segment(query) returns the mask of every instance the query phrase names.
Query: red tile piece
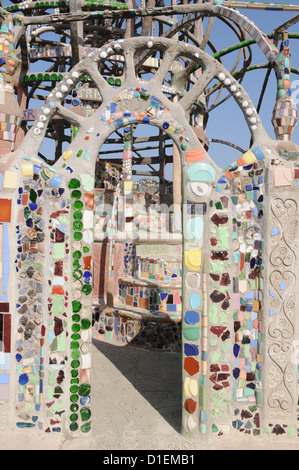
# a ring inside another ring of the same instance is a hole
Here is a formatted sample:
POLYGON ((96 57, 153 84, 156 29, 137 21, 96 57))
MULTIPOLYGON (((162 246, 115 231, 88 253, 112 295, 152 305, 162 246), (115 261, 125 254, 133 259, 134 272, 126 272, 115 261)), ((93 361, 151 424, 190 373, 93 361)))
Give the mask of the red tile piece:
POLYGON ((0 199, 0 222, 10 222, 11 220, 11 203, 12 203, 11 199, 0 199))
POLYGON ((5 314, 4 317, 4 353, 10 353, 11 351, 11 315, 9 314, 5 314))
POLYGON ((184 368, 187 373, 191 376, 195 375, 198 371, 199 373, 199 363, 195 358, 191 357, 186 357, 184 361, 184 368))

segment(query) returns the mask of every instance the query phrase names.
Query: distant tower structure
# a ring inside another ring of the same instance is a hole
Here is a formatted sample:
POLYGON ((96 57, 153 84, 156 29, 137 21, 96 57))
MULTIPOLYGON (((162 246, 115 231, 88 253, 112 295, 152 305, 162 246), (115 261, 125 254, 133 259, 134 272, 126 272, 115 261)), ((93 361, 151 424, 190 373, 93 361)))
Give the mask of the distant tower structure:
POLYGON ((290 74, 291 70, 289 40, 287 31, 282 32, 282 38, 280 52, 277 58, 276 72, 277 84, 277 90, 276 103, 273 111, 272 122, 277 140, 288 141, 292 141, 292 135, 298 121, 298 113, 296 105, 292 97, 291 90, 290 74))
POLYGON ((0 130, 1 156, 3 156, 10 151, 14 149, 14 145, 17 132, 20 126, 22 113, 20 108, 15 98, 14 91, 14 76, 21 62, 17 55, 15 50, 13 21, 10 13, 6 13, 0 29, 0 130))

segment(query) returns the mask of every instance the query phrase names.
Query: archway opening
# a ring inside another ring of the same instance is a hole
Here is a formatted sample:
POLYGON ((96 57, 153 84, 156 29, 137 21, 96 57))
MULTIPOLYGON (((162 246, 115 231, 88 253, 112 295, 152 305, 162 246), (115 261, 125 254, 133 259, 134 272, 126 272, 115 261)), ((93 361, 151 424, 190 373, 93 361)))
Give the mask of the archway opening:
MULTIPOLYGON (((96 400, 104 406, 100 407, 108 424, 108 432, 121 431, 131 435, 126 429, 129 420, 134 421, 134 429, 145 431, 168 427, 179 431, 181 424, 181 323, 182 301, 182 234, 180 229, 175 232, 175 227, 180 227, 180 221, 174 222, 173 194, 180 189, 181 181, 174 178, 180 168, 179 154, 172 139, 157 127, 143 124, 130 128, 126 127, 116 130, 101 147, 95 168, 95 216, 93 314, 93 343, 97 350, 93 357, 94 392, 96 400), (109 283, 110 278, 112 282, 113 306, 109 305, 109 283), (121 401, 125 402, 125 410, 114 406, 121 401), (116 222, 116 233, 112 229, 112 220, 116 222), (107 395, 112 396, 107 404, 107 395), (118 420, 113 419, 117 412, 118 420), (114 382, 119 383, 115 389, 114 382)), ((99 416, 99 430, 102 421, 99 416)))
POLYGON ((145 349, 180 350, 180 341, 179 326, 181 315, 182 237, 180 222, 180 214, 174 206, 174 193, 180 192, 181 181, 177 179, 178 169, 180 162, 172 140, 167 134, 155 127, 143 124, 135 127, 125 127, 114 132, 101 147, 96 165, 95 212, 95 233, 94 311, 95 330, 100 339, 144 347, 145 349), (109 304, 109 289, 112 289, 113 303, 109 304), (161 325, 163 331, 169 330, 168 334, 161 333, 161 325))

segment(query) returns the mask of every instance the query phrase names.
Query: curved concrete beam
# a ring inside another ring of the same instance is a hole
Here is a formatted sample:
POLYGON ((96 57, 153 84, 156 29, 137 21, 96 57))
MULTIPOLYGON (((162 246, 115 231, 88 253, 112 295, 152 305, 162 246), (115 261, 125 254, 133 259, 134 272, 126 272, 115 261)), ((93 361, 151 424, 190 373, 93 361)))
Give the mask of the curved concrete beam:
POLYGON ((21 144, 19 149, 26 148, 29 142, 33 151, 37 152, 44 138, 48 122, 56 113, 68 120, 75 119, 78 127, 85 131, 91 124, 90 118, 86 119, 74 114, 60 104, 84 74, 88 73, 94 81, 104 99, 103 103, 95 116, 101 114, 107 105, 124 89, 130 86, 141 86, 134 72, 133 60, 135 51, 145 49, 159 49, 164 51, 164 62, 151 80, 144 85, 163 102, 167 103, 167 107, 175 113, 180 112, 186 114, 194 102, 213 78, 217 78, 222 84, 231 93, 242 112, 252 135, 253 141, 259 136, 268 137, 264 128, 251 100, 243 88, 220 63, 203 51, 194 46, 183 44, 171 39, 157 38, 134 38, 124 41, 117 41, 101 48, 95 54, 85 58, 70 71, 47 98, 39 116, 21 144), (186 56, 203 67, 203 74, 178 103, 173 103, 167 99, 160 89, 165 75, 176 58, 181 55, 186 56), (97 63, 116 53, 123 55, 126 63, 126 74, 124 82, 120 89, 116 89, 110 86, 98 72, 97 63))

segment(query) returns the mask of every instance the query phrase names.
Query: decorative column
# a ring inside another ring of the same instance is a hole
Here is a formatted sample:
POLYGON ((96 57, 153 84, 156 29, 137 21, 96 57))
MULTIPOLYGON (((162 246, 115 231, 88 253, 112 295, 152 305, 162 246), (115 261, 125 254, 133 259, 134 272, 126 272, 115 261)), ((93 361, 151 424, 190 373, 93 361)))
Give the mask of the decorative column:
POLYGON ((124 264, 125 275, 134 276, 135 266, 135 247, 133 241, 134 223, 133 202, 134 204, 133 195, 132 166, 132 153, 133 131, 133 127, 124 128, 124 140, 123 163, 123 174, 125 174, 124 185, 124 213, 125 221, 124 219, 126 238, 127 242, 125 243, 124 264))
MULTIPOLYGON (((181 215, 182 193, 182 186, 181 163, 179 151, 176 145, 174 143, 173 148, 173 205, 174 229, 173 227, 174 232, 181 232, 181 215)), ((177 76, 177 69, 179 68, 176 62, 173 64, 172 77, 172 84, 174 84, 179 92, 183 94, 184 90, 184 86, 185 82, 176 80, 177 76)), ((174 102, 178 102, 178 98, 176 95, 174 98, 174 102)))
POLYGON ((296 305, 298 301, 298 278, 296 274, 298 270, 298 227, 299 223, 298 212, 298 197, 296 181, 293 177, 295 173, 292 162, 284 161, 281 165, 269 167, 269 172, 268 221, 267 225, 268 233, 266 237, 269 241, 268 265, 266 291, 265 289, 266 307, 265 312, 267 321, 266 325, 265 376, 265 394, 264 398, 265 414, 265 432, 272 435, 284 435, 290 437, 294 436, 298 427, 297 421, 298 353, 297 355, 298 331, 296 316, 296 305))
POLYGON ((173 203, 174 209, 173 213, 174 217, 174 232, 180 232, 181 230, 181 172, 181 164, 179 152, 175 144, 173 146, 173 203))
POLYGON ((125 175, 124 180, 124 193, 123 191, 124 199, 124 226, 126 234, 127 239, 133 232, 133 192, 132 169, 132 147, 133 131, 132 126, 128 128, 124 128, 124 140, 123 163, 123 174, 125 175))
POLYGON ((69 427, 70 431, 80 431, 85 434, 91 430, 91 411, 90 407, 91 377, 91 338, 92 312, 92 288, 93 266, 93 238, 94 216, 94 177, 87 173, 80 173, 79 178, 73 178, 69 181, 70 197, 72 204, 71 218, 72 224, 71 250, 73 263, 71 300, 72 314, 71 336, 69 345, 70 351, 70 402, 69 427))

